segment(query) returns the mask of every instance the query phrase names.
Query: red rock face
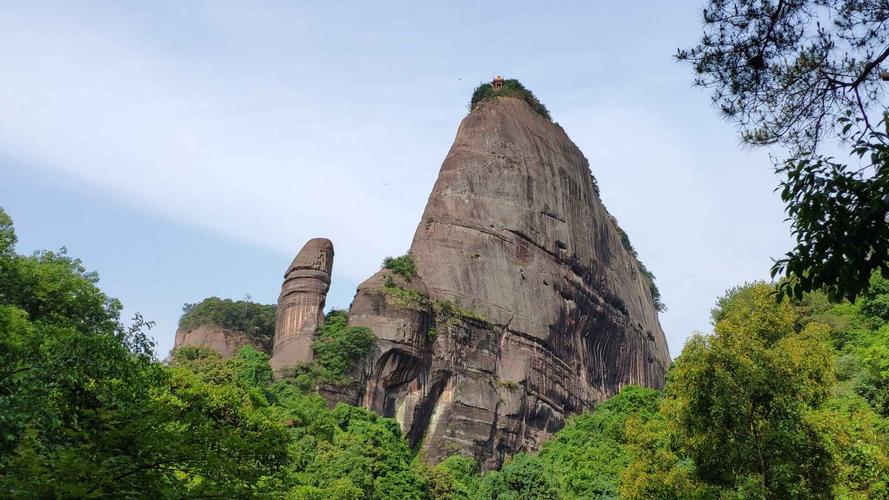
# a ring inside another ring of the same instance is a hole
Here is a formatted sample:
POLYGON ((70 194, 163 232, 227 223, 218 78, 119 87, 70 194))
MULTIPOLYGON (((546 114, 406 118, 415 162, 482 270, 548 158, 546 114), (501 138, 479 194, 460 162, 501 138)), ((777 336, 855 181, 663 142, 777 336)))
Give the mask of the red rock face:
POLYGON ((278 376, 300 363, 309 362, 313 359, 312 344, 316 328, 323 322, 324 316, 323 311, 327 292, 329 288, 334 255, 333 246, 329 239, 315 238, 306 243, 287 269, 278 302, 273 353, 269 363, 278 376))
POLYGON ((219 353, 223 358, 229 358, 233 356, 243 347, 249 345, 259 350, 264 350, 261 346, 251 342, 245 333, 243 332, 222 328, 215 325, 203 325, 199 327, 191 330, 177 330, 174 345, 174 350, 181 346, 202 346, 213 350, 219 353))
POLYGON ((587 160, 559 126, 535 113, 523 100, 500 97, 467 115, 443 164, 410 248, 420 275, 409 282, 384 270, 361 285, 350 310, 351 324, 371 327, 378 341, 360 370, 361 390, 335 398, 369 407, 381 414, 397 418, 409 438, 433 463, 456 452, 475 456, 487 468, 496 467, 507 457, 519 451, 534 450, 564 424, 564 418, 612 395, 628 384, 662 387, 670 358, 647 282, 638 263, 622 245, 620 231, 597 197, 587 160))

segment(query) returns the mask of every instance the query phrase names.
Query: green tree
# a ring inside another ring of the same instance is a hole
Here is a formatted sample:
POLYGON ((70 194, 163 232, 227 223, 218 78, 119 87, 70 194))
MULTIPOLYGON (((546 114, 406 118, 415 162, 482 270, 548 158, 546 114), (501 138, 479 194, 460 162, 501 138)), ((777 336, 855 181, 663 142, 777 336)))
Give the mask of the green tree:
POLYGON ((565 426, 550 440, 545 442, 539 456, 552 480, 558 485, 559 496, 566 498, 617 498, 622 472, 631 461, 631 455, 626 448, 627 442, 626 427, 628 419, 634 418, 646 421, 657 414, 660 392, 653 389, 636 387, 626 387, 618 394, 596 406, 594 410, 569 418, 565 426))
POLYGON ((539 500, 556 498, 558 494, 557 489, 551 478, 547 473, 540 458, 535 455, 520 453, 506 463, 501 470, 488 472, 481 480, 481 498, 496 500, 508 500, 531 499, 539 500))
POLYGON ((406 254, 398 257, 387 257, 384 259, 382 267, 402 276, 408 281, 417 275, 416 265, 410 252, 406 254))
POLYGON ((277 473, 288 463, 287 434, 282 424, 274 419, 263 398, 257 398, 243 387, 230 383, 211 383, 199 373, 183 367, 172 367, 170 371, 169 385, 156 393, 149 405, 162 414, 158 428, 163 438, 160 443, 168 447, 166 451, 172 466, 169 471, 170 484, 166 495, 174 498, 204 496, 249 497, 262 492, 262 480, 277 473))
POLYGON ((168 369, 153 360, 152 344, 143 331, 148 324, 138 317, 130 328, 119 324, 120 303, 102 293, 96 285, 98 276, 85 270, 81 263, 62 252, 40 252, 28 257, 15 254, 15 235, 10 218, 0 209, 0 385, 0 497, 175 497, 198 495, 250 496, 261 478, 274 472, 286 456, 283 428, 260 411, 250 393, 236 386, 214 386, 191 371, 179 368, 168 369))
POLYGON ((889 139, 880 123, 886 111, 883 100, 886 60, 889 55, 889 4, 883 1, 835 0, 710 0, 703 11, 704 34, 696 46, 678 51, 678 60, 690 63, 697 74, 696 85, 712 90, 712 100, 725 117, 737 125, 745 142, 755 145, 781 143, 788 149, 788 157, 776 166, 782 181, 780 190, 798 244, 772 267, 773 277, 781 274, 789 278, 781 282, 781 289, 800 299, 804 292, 822 289, 834 297, 856 298, 866 287, 872 271, 879 270, 889 278, 889 230, 885 224, 889 203, 889 139), (831 135, 850 148, 852 166, 819 153, 820 144, 831 135))
POLYGON ((150 344, 139 329, 146 323, 139 321, 129 330, 119 324, 120 303, 106 296, 96 286, 98 275, 86 271, 80 262, 62 252, 39 252, 27 257, 15 254, 16 237, 10 217, 0 208, 0 363, 3 367, 0 376, 0 496, 121 496, 136 491, 160 491, 161 472, 156 465, 159 456, 148 432, 142 431, 156 416, 143 406, 150 398, 152 389, 164 381, 163 371, 151 361, 150 344))
POLYGON ((339 405, 329 414, 335 423, 330 439, 319 439, 313 449, 301 448, 301 452, 307 452, 308 456, 294 461, 293 477, 299 488, 312 487, 325 491, 343 487, 342 480, 347 480, 349 484, 371 497, 380 498, 419 498, 425 496, 425 483, 411 465, 413 454, 402 435, 399 425, 390 419, 381 418, 367 410, 346 405, 339 405))
POLYGON ((627 421, 626 431, 628 438, 628 450, 633 458, 620 475, 619 497, 629 499, 695 499, 732 498, 724 488, 711 486, 698 479, 695 464, 681 448, 674 429, 664 417, 660 414, 650 419, 641 419, 631 416, 627 421))
POLYGON ((458 455, 454 455, 433 466, 429 466, 419 460, 413 465, 426 484, 427 493, 430 499, 455 500, 468 500, 478 498, 480 487, 480 479, 477 462, 470 458, 458 455))
POLYGON ((696 464, 698 475, 707 482, 731 487, 750 481, 761 484, 763 490, 779 497, 796 496, 829 491, 832 477, 829 460, 817 442, 806 439, 805 413, 810 409, 819 407, 829 397, 833 379, 830 353, 824 343, 826 332, 816 324, 809 325, 799 333, 795 331, 796 314, 788 302, 775 303, 770 286, 760 283, 725 304, 712 337, 696 336, 689 340, 674 369, 668 391, 681 439, 685 440, 685 449, 696 464))
POLYGON ((723 497, 762 498, 871 498, 885 496, 887 444, 879 430, 883 425, 864 399, 839 395, 834 376, 833 356, 829 347, 830 326, 810 319, 825 316, 816 302, 797 306, 786 300, 775 302, 771 285, 759 283, 736 289, 719 301, 713 315, 716 322, 713 336, 693 335, 671 370, 659 416, 629 431, 634 460, 624 473, 621 495, 631 498, 712 498, 723 497), (799 315, 804 309, 810 317, 799 315))
MULTIPOLYGON (((875 411, 884 417, 889 417, 889 306, 889 281, 874 273, 868 293, 854 304, 849 303, 831 304, 823 308, 819 315, 831 324, 831 342, 837 362, 837 374, 840 381, 840 389, 843 393, 853 394, 864 398, 875 411)), ((805 298, 807 303, 817 300, 817 294, 811 294, 805 298)))

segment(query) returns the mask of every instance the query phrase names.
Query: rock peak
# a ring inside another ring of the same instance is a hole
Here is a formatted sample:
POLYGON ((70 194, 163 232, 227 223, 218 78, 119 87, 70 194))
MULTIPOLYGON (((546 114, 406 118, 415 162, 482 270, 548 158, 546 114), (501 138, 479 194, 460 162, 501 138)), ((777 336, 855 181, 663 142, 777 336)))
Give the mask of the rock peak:
POLYGON ((351 325, 370 327, 377 340, 360 371, 357 391, 337 398, 397 419, 414 446, 421 446, 429 460, 436 461, 456 451, 475 457, 489 469, 518 451, 533 451, 564 424, 565 418, 615 394, 625 385, 662 387, 670 359, 649 286, 649 278, 623 241, 622 232, 601 202, 587 160, 562 129, 528 99, 534 94, 504 95, 504 87, 491 96, 492 89, 480 87, 473 98, 473 112, 466 116, 444 161, 409 250, 419 275, 408 281, 385 268, 360 286, 349 313, 351 325))
POLYGON ((549 120, 551 118, 548 110, 531 91, 524 87, 518 80, 512 79, 504 79, 498 75, 491 83, 483 83, 478 86, 473 93, 470 103, 470 111, 474 111, 487 103, 502 97, 511 97, 525 101, 532 110, 549 120))

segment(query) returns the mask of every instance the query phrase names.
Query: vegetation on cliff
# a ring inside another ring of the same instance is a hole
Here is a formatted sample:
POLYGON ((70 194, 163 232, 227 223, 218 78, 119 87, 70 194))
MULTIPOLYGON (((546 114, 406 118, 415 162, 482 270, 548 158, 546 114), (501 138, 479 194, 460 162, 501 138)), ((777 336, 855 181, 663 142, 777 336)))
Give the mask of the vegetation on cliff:
POLYGON ((637 263, 643 276, 647 281, 652 302, 656 310, 660 312, 665 312, 668 308, 663 301, 659 289, 656 284, 654 275, 645 265, 640 259, 627 234, 618 224, 616 219, 612 215, 612 219, 621 237, 621 243, 624 248, 637 263))
POLYGON ((409 251, 407 254, 397 257, 386 257, 383 262, 383 268, 391 271, 403 277, 410 282, 412 278, 417 275, 416 265, 409 251))
MULTIPOLYGON (((398 284, 392 275, 383 275, 383 286, 378 289, 379 293, 383 295, 387 305, 398 308, 428 313, 436 326, 455 326, 460 323, 467 320, 478 322, 490 327, 490 321, 480 313, 464 308, 450 300, 442 299, 432 299, 414 290, 406 288, 398 284)), ((432 340, 436 334, 435 325, 428 333, 432 340)))
POLYGON ((332 378, 340 378, 346 376, 352 369, 360 358, 367 353, 373 343, 373 335, 369 328, 349 326, 347 312, 343 310, 331 310, 326 316, 324 322, 316 329, 316 336, 312 346, 314 357, 313 362, 317 364, 332 378))
POLYGON ((490 101, 498 97, 513 97, 521 99, 531 106, 534 111, 547 119, 551 118, 548 110, 531 91, 525 88, 518 80, 512 79, 504 79, 501 88, 495 89, 491 83, 482 83, 474 90, 469 107, 470 111, 474 110, 485 103, 490 101))
POLYGON ((349 325, 346 311, 333 309, 327 314, 322 324, 317 327, 312 345, 313 357, 311 362, 301 363, 286 372, 286 377, 296 386, 305 391, 316 392, 320 386, 347 386, 354 383, 354 370, 360 361, 372 347, 374 338, 372 331, 365 327, 358 327, 349 325))
MULTIPOLYGON (((24 257, 14 253, 15 236, 9 218, 0 210, 0 414, 0 497, 200 497, 506 499, 510 498, 774 498, 803 497, 886 498, 889 481, 889 282, 875 274, 868 293, 855 303, 831 303, 823 293, 807 294, 802 301, 775 301, 772 285, 758 283, 732 289, 714 309, 715 333, 694 336, 677 359, 664 392, 630 387, 593 410, 573 417, 537 454, 517 454, 499 470, 482 474, 472 457, 451 457, 436 466, 427 465, 408 446, 396 422, 344 404, 330 410, 325 399, 295 381, 273 381, 267 355, 248 346, 228 360, 208 349, 186 346, 175 351, 168 365, 155 361, 141 318, 127 328, 119 320, 120 303, 99 291, 96 275, 63 253, 43 252, 24 257)), ((318 366, 337 374, 347 374, 350 361, 363 354, 369 333, 349 326, 341 310, 328 314, 315 347, 318 366)))
POLYGON ((209 297, 198 303, 188 304, 183 305, 183 313, 179 320, 179 328, 186 331, 193 330, 201 326, 210 325, 234 331, 243 332, 252 342, 270 352, 274 336, 276 306, 256 303, 249 300, 241 300, 221 299, 217 297, 209 297))

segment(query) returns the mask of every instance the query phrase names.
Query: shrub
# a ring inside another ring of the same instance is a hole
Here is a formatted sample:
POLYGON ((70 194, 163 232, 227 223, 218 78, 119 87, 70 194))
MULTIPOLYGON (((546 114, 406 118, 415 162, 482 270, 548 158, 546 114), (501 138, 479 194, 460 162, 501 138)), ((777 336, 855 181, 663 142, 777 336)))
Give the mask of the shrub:
POLYGON ((383 262, 383 268, 388 269, 400 275, 409 281, 417 275, 416 265, 409 251, 407 254, 397 257, 386 257, 383 262))
POLYGON ((563 498, 617 498, 621 483, 620 476, 632 459, 627 447, 626 423, 629 419, 635 418, 647 421, 657 414, 661 394, 654 389, 629 386, 608 400, 596 405, 595 409, 568 418, 564 427, 550 440, 545 442, 539 456, 563 498))
POLYGON ((549 112, 546 107, 542 104, 532 92, 524 87, 518 80, 512 79, 503 80, 502 88, 495 90, 491 83, 483 83, 478 86, 473 93, 470 104, 470 111, 473 111, 483 104, 498 97, 515 97, 523 100, 530 105, 533 110, 547 119, 551 119, 549 112))
POLYGON ((429 305, 429 300, 417 291, 403 288, 399 286, 390 280, 387 280, 379 290, 384 296, 387 304, 398 308, 419 311, 423 311, 427 309, 429 305))
POLYGON ((449 300, 440 299, 432 301, 432 306, 435 317, 436 323, 440 323, 452 325, 460 321, 467 319, 476 321, 485 324, 487 328, 491 328, 491 322, 484 316, 474 311, 467 309, 461 307, 455 303, 449 300))
POLYGON ((483 498, 534 499, 538 500, 558 498, 558 491, 551 476, 546 472, 544 465, 537 456, 524 453, 519 453, 510 460, 498 471, 491 471, 483 477, 481 487, 483 498))
POLYGON ((369 328, 349 326, 347 313, 342 310, 332 310, 326 316, 324 322, 316 331, 316 337, 312 345, 314 356, 314 362, 328 375, 333 378, 342 378, 352 369, 355 364, 371 347, 373 340, 373 335, 369 328))

